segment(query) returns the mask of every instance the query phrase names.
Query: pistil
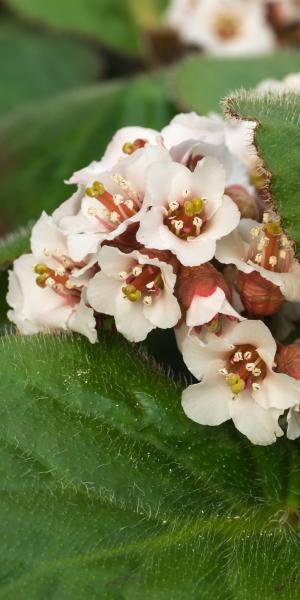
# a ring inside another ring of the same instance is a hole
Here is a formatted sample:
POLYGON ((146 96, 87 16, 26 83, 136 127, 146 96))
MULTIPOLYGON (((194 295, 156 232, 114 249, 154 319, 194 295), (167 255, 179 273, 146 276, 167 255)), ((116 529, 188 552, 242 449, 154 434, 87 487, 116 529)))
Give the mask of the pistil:
POLYGON ((224 376, 233 394, 236 395, 244 390, 258 390, 267 373, 267 367, 255 348, 253 346, 245 344, 237 346, 229 358, 225 368, 221 369, 220 374, 224 376))
MULTIPOLYGON (((158 267, 150 265, 135 265, 128 274, 127 272, 125 281, 126 285, 122 289, 125 298, 126 298, 132 302, 142 300, 144 304, 148 306, 152 304, 153 298, 159 295, 164 286, 160 270, 158 267)), ((124 279, 124 271, 119 274, 120 279, 124 279)))
POLYGON ((181 239, 187 240, 190 237, 198 237, 205 222, 205 206, 208 200, 197 196, 191 197, 191 193, 186 189, 182 194, 182 200, 169 202, 167 213, 164 220, 164 224, 181 239))

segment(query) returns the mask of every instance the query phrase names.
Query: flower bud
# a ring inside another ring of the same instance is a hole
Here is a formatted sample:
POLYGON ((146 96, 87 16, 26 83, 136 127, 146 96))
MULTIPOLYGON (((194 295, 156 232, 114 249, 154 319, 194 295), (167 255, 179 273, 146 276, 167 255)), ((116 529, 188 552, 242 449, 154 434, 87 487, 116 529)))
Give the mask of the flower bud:
POLYGON ((276 365, 277 365, 276 370, 279 372, 284 373, 300 381, 300 341, 291 344, 286 346, 280 346, 277 352, 275 359, 276 365))
POLYGON ((210 263, 207 263, 196 267, 187 267, 181 266, 177 277, 176 294, 179 301, 184 309, 188 310, 191 305, 192 301, 195 296, 209 297, 216 291, 217 287, 221 288, 224 292, 226 297, 229 302, 231 301, 231 291, 222 274, 215 269, 210 263))
POLYGON ((242 218, 250 218, 255 220, 259 220, 259 209, 257 205, 256 198, 250 194, 245 188, 239 185, 232 185, 226 188, 225 192, 233 201, 239 209, 242 218))
POLYGON ((252 273, 247 274, 240 272, 236 280, 236 288, 240 295, 243 304, 247 312, 257 317, 269 316, 275 314, 280 308, 284 301, 284 297, 281 292, 280 287, 265 279, 257 272, 253 271, 252 273))

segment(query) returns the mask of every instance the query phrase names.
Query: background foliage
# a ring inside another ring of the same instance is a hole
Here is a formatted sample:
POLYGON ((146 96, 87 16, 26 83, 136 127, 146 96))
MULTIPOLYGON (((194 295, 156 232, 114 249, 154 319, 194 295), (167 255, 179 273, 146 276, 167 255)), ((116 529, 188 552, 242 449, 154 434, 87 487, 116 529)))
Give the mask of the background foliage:
POLYGON ((260 102, 254 94, 231 92, 242 87, 248 90, 267 77, 279 78, 299 68, 299 53, 281 53, 266 58, 227 61, 192 55, 168 67, 158 67, 150 37, 166 5, 165 0, 143 0, 143 12, 139 0, 65 0, 46 2, 35 0, 8 0, 0 5, 0 200, 1 204, 0 245, 0 456, 1 488, 0 511, 0 598, 4 600, 66 600, 70 599, 147 600, 296 600, 300 593, 299 558, 299 443, 281 440, 272 448, 256 448, 230 427, 202 428, 187 420, 180 409, 180 393, 185 375, 172 334, 150 334, 146 348, 137 351, 115 335, 102 335, 96 347, 78 337, 47 337, 23 338, 7 334, 6 295, 8 269, 14 259, 29 248, 30 225, 44 207, 49 213, 73 192, 63 183, 73 172, 100 156, 117 128, 135 123, 160 130, 179 110, 222 111, 221 100, 230 94, 227 109, 240 118, 257 118, 259 125, 256 141, 268 170, 272 172, 271 191, 291 236, 300 243, 298 200, 299 180, 299 97, 290 96, 287 103, 270 98, 260 102), (152 359, 164 364, 164 371, 152 359))

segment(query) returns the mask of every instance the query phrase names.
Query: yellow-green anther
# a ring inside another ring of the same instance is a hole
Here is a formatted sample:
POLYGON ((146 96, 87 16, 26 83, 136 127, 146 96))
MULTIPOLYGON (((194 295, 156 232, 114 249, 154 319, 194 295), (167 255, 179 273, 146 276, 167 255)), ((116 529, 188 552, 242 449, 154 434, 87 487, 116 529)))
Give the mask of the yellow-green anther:
POLYGON ((92 186, 92 188, 94 192, 94 194, 101 195, 106 190, 101 182, 95 181, 92 186))
POLYGON ((226 378, 227 382, 229 385, 233 394, 237 394, 243 391, 245 387, 245 381, 237 374, 231 374, 226 378))
POLYGON ((204 206, 204 202, 202 198, 198 197, 194 197, 192 200, 194 214, 200 214, 202 211, 204 206))
POLYGON ((49 276, 48 273, 43 273, 45 274, 39 275, 36 279, 36 284, 40 287, 45 287, 46 280, 47 280, 49 276))
POLYGON ((92 197, 96 196, 95 195, 95 194, 92 188, 91 187, 87 187, 89 188, 86 188, 85 192, 87 196, 92 197))
POLYGON ((186 200, 184 203, 183 208, 184 206, 184 211, 187 216, 193 216, 194 214, 194 208, 193 204, 190 200, 186 200))
POLYGON ((134 152, 134 144, 128 142, 124 144, 122 149, 123 151, 123 153, 130 155, 134 152))
POLYGON ((277 221, 273 221, 275 222, 265 224, 265 230, 272 235, 279 235, 283 233, 283 231, 279 220, 277 221))
POLYGON ((215 333, 219 331, 221 323, 219 318, 215 318, 217 319, 214 319, 209 323, 205 326, 208 331, 212 333, 215 333))
POLYGON ((134 285, 130 284, 122 288, 122 291, 125 297, 132 302, 136 302, 136 301, 140 300, 141 296, 142 295, 140 290, 135 287, 134 285))
POLYGON ((34 270, 35 273, 39 275, 45 275, 43 274, 48 273, 48 266, 45 264, 41 264, 43 263, 35 265, 34 270))

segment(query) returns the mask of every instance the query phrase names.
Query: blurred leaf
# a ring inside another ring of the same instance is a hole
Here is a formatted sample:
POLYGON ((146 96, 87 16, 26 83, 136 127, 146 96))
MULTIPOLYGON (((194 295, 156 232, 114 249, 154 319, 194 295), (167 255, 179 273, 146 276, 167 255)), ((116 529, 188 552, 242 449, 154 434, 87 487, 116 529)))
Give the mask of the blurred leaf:
POLYGON ((193 57, 179 63, 172 74, 172 82, 174 91, 178 101, 184 110, 192 110, 204 114, 211 111, 220 111, 220 104, 221 100, 238 88, 252 88, 263 80, 272 78, 281 79, 289 73, 299 71, 300 57, 300 52, 284 52, 256 58, 223 59, 210 57, 193 57))
POLYGON ((0 164, 2 216, 6 230, 25 224, 31 219, 38 217, 43 209, 50 212, 55 208, 74 191, 74 186, 66 187, 63 182, 76 170, 87 165, 91 160, 100 159, 108 143, 118 128, 129 125, 142 125, 159 129, 166 124, 173 115, 173 110, 167 99, 167 84, 161 75, 124 82, 104 84, 70 93, 48 102, 37 105, 0 122, 0 164))
POLYGON ((81 42, 45 33, 40 33, 26 28, 14 21, 6 19, 0 21, 0 75, 1 83, 0 106, 0 116, 32 100, 41 100, 55 94, 59 91, 69 91, 77 86, 95 81, 100 73, 100 63, 95 53, 81 42))
POLYGON ((282 592, 285 600, 298 600, 300 586, 299 563, 300 555, 299 532, 299 444, 283 440, 268 448, 253 447, 230 427, 202 428, 187 419, 180 406, 180 389, 161 372, 142 360, 137 351, 114 335, 94 346, 79 338, 49 337, 21 338, 12 336, 1 340, 0 374, 2 387, 0 409, 0 468, 1 472, 0 539, 1 571, 0 598, 4 600, 87 600, 91 598, 106 600, 254 600, 278 600, 282 592))
MULTIPOLYGON (((18 13, 27 19, 44 24, 55 29, 84 35, 99 42, 109 48, 130 54, 142 54, 145 49, 141 33, 137 28, 136 17, 132 4, 133 0, 52 0, 48 2, 37 0, 6 0, 7 4, 18 13)), ((154 14, 158 11, 165 8, 166 0, 147 0, 147 11, 154 14)))
POLYGON ((25 253, 29 251, 30 247, 30 237, 32 222, 25 227, 20 228, 19 230, 0 239, 0 272, 6 270, 12 263, 16 258, 25 253))
POLYGON ((265 166, 270 175, 270 187, 271 199, 277 211, 282 217, 284 227, 288 234, 296 243, 298 257, 300 257, 300 218, 299 201, 300 179, 299 157, 300 139, 300 96, 291 94, 281 96, 269 94, 262 97, 254 93, 238 93, 227 101, 227 109, 230 114, 241 119, 258 121, 258 127, 256 131, 256 144, 265 166))

